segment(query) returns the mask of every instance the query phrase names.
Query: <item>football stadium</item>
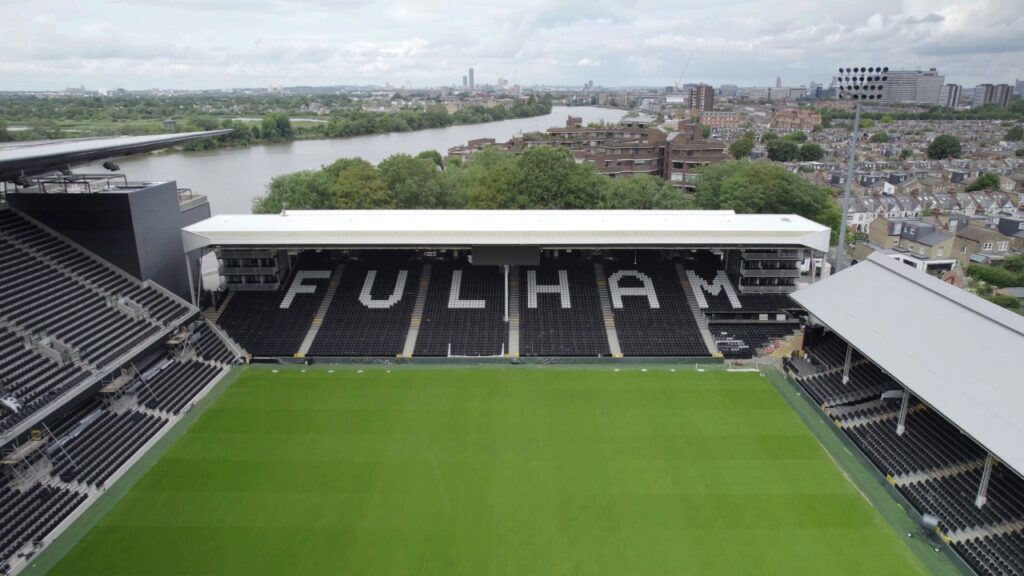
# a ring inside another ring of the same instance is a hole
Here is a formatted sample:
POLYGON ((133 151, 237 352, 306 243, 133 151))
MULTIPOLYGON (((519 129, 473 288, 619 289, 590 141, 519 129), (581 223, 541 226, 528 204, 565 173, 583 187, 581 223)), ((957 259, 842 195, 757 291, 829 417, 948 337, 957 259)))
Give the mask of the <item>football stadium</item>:
POLYGON ((1024 574, 1024 397, 1018 360, 1024 347, 1024 322, 1019 316, 879 253, 832 276, 822 262, 829 248, 830 229, 795 215, 736 214, 730 211, 285 211, 276 215, 212 215, 206 199, 170 182, 130 182, 111 160, 214 134, 212 132, 0 146, 0 271, 0 574, 822 574, 1024 574), (71 167, 101 160, 110 173, 73 173, 71 167))

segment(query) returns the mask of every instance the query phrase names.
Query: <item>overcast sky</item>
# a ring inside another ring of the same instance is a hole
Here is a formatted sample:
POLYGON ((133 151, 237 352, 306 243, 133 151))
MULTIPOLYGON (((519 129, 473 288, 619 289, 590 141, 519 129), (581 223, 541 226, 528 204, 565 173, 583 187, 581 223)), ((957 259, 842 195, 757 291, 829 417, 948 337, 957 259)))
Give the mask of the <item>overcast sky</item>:
POLYGON ((832 70, 840 65, 887 65, 891 68, 939 68, 948 81, 972 86, 982 82, 1011 82, 1024 76, 1024 0, 949 1, 945 0, 711 0, 706 2, 656 1, 651 2, 526 0, 441 2, 434 0, 371 2, 347 0, 1 0, 0 5, 0 90, 61 89, 82 84, 88 88, 216 88, 284 85, 379 84, 433 86, 460 84, 467 67, 475 67, 477 83, 492 83, 502 76, 514 83, 579 85, 588 80, 607 86, 674 84, 691 52, 693 57, 683 81, 768 86, 780 75, 785 85, 828 83, 832 70))

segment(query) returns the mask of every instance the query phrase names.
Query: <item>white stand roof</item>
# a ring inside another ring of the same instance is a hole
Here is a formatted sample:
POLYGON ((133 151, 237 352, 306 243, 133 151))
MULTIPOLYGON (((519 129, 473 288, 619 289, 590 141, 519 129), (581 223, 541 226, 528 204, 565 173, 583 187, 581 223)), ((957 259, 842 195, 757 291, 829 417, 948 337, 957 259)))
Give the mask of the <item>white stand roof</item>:
POLYGON ((504 246, 581 247, 761 246, 807 248, 822 252, 828 249, 830 228, 796 215, 736 214, 730 211, 568 210, 317 210, 313 211, 288 211, 275 215, 218 215, 184 229, 186 251, 206 246, 261 247, 440 247, 504 246))
POLYGON ((884 255, 872 254, 867 260, 791 295, 793 299, 916 395, 1016 471, 1024 473, 1024 380, 1021 361, 1024 356, 1024 318, 884 255))

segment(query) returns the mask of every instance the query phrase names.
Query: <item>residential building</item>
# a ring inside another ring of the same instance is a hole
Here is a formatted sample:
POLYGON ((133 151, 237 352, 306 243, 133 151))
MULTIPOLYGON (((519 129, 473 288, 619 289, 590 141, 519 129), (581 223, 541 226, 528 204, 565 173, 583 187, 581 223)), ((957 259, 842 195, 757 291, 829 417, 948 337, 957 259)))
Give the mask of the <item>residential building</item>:
POLYGON ((1013 87, 1007 84, 980 84, 975 89, 974 102, 975 106, 982 106, 988 104, 993 104, 1004 108, 1008 106, 1013 92, 1013 87))
POLYGON ((775 112, 771 122, 772 129, 782 131, 810 131, 816 126, 820 125, 822 121, 821 114, 808 109, 784 109, 775 112))
POLYGON ((741 121, 740 113, 735 111, 705 111, 700 114, 700 122, 714 129, 737 129, 741 121))
MULTIPOLYGON (((931 105, 938 104, 940 100, 940 92, 944 84, 945 77, 939 74, 934 67, 926 71, 916 70, 892 70, 887 73, 887 79, 881 100, 883 104, 923 104, 931 105)), ((840 83, 837 78, 835 85, 840 83)))
POLYGON ((469 89, 471 90, 475 89, 474 69, 473 68, 469 68, 468 73, 468 77, 469 89))
POLYGON ((869 228, 869 237, 867 241, 858 242, 852 250, 854 259, 865 260, 869 254, 877 251, 917 269, 931 273, 942 273, 947 272, 956 266, 957 260, 953 257, 955 236, 944 230, 935 222, 919 219, 892 219, 881 217, 874 219, 869 228))
POLYGON ((708 85, 701 84, 690 89, 689 94, 689 100, 690 108, 700 111, 709 111, 713 110, 714 104, 714 88, 708 85))
POLYGON ((954 254, 961 266, 966 266, 972 262, 984 263, 988 264, 1001 261, 1013 248, 1013 238, 1004 234, 997 228, 989 228, 983 225, 968 223, 962 227, 958 226, 955 232, 954 254))
POLYGON ((963 89, 961 85, 955 84, 945 84, 940 93, 939 104, 947 108, 956 108, 960 106, 963 89))

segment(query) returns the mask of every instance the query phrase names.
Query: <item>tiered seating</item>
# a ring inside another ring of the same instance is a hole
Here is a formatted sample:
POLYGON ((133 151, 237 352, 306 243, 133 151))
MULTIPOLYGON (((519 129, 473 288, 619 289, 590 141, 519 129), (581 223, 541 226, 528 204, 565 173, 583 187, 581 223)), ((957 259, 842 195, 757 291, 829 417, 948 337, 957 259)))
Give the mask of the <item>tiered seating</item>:
MULTIPOLYGON (((742 307, 734 308, 732 303, 725 293, 712 294, 707 291, 703 291, 704 297, 708 304, 708 308, 704 311, 713 316, 733 317, 738 314, 744 315, 766 313, 778 314, 790 309, 799 308, 787 294, 742 294, 734 278, 730 278, 729 281, 742 307)), ((709 284, 714 282, 719 272, 725 269, 719 257, 709 252, 697 252, 683 264, 686 269, 694 272, 699 277, 709 284)), ((698 286, 691 286, 695 291, 702 289, 698 286)))
MULTIPOLYGON (((832 333, 828 333, 816 340, 813 344, 808 343, 804 345, 808 360, 813 364, 826 369, 844 367, 848 344, 832 333)), ((865 359, 858 351, 853 350, 851 357, 851 363, 856 363, 865 359)))
POLYGON ((4 261, 5 273, 0 279, 0 315, 35 334, 52 336, 80 351, 82 359, 99 366, 106 365, 157 332, 159 328, 141 320, 132 319, 107 304, 105 296, 90 289, 24 251, 0 238, 0 257, 4 261))
POLYGON ((610 356, 607 333, 603 320, 593 264, 587 261, 573 262, 567 257, 546 260, 538 267, 521 267, 519 274, 519 321, 520 355, 525 356, 610 356), (559 293, 537 293, 536 308, 529 308, 529 274, 532 270, 536 275, 536 283, 540 286, 559 285, 559 270, 565 270, 569 291, 571 308, 563 308, 559 293))
POLYGON ((199 322, 193 332, 198 335, 198 340, 195 345, 196 350, 200 357, 210 361, 222 364, 234 364, 238 359, 233 353, 205 322, 199 322))
POLYGON ((928 410, 915 410, 908 412, 904 434, 898 437, 896 433, 896 418, 862 423, 845 429, 849 436, 883 473, 893 476, 900 476, 915 472, 945 468, 958 464, 974 462, 985 457, 984 450, 937 414, 928 410))
POLYGON ((147 381, 145 386, 140 386, 137 391, 140 403, 152 409, 170 413, 178 413, 189 404, 196 395, 214 379, 221 369, 207 364, 195 361, 176 361, 172 362, 147 381))
POLYGON ((1013 521, 1024 522, 1024 480, 998 465, 993 470, 987 494, 987 503, 981 508, 977 508, 974 503, 983 469, 977 468, 964 473, 906 484, 899 487, 906 497, 919 511, 933 514, 939 518, 941 530, 954 531, 986 525, 993 525, 1013 521))
POLYGON ((820 406, 830 407, 859 402, 867 399, 878 398, 884 391, 899 389, 899 384, 872 364, 860 364, 852 367, 849 373, 849 380, 845 385, 842 381, 842 370, 836 370, 826 373, 814 374, 797 378, 798 382, 820 406))
POLYGON ((955 543, 954 547, 975 572, 981 575, 1006 576, 1015 576, 1024 575, 1024 531, 1018 530, 1012 532, 985 536, 955 543))
POLYGON ((36 351, 25 348, 22 337, 0 325, 0 397, 14 397, 22 404, 18 413, 0 412, 0 432, 8 429, 43 407, 48 403, 76 385, 88 376, 87 372, 72 363, 61 367, 56 361, 47 359, 36 351))
POLYGON ((230 301, 219 317, 218 322, 225 331, 247 351, 254 356, 291 356, 297 352, 309 328, 317 309, 324 297, 329 280, 329 274, 335 265, 323 261, 312 254, 306 253, 299 260, 295 270, 327 272, 323 278, 304 277, 302 284, 313 288, 312 292, 295 294, 287 308, 280 308, 297 274, 284 284, 281 290, 270 292, 255 292, 239 291, 234 293, 230 301))
POLYGON ((452 355, 483 356, 498 355, 507 350, 508 327, 504 319, 504 298, 503 271, 497 266, 476 266, 462 262, 437 262, 432 265, 431 278, 414 352, 415 356, 446 356, 450 351, 452 355), (459 277, 458 288, 458 298, 461 303, 452 302, 453 279, 455 275, 459 277))
POLYGON ((671 263, 653 262, 635 264, 617 263, 606 266, 609 293, 612 300, 617 334, 623 354, 627 356, 709 356, 709 351, 704 343, 695 319, 686 301, 675 267, 671 263), (613 280, 615 273, 620 271, 634 271, 646 275, 654 289, 659 307, 654 308, 647 296, 621 296, 622 308, 615 307, 616 294, 622 288, 637 288, 643 285, 640 279, 625 274, 618 283, 613 280))
POLYGON ((6 567, 17 552, 27 543, 42 539, 48 534, 80 504, 85 500, 86 495, 57 487, 38 484, 23 493, 7 487, 0 487, 0 556, 0 573, 7 573, 6 567))
POLYGON ((421 264, 408 260, 409 254, 381 253, 364 260, 347 262, 332 302, 309 352, 308 356, 396 356, 402 352, 419 284, 421 264), (360 301, 360 295, 371 272, 375 272, 368 306, 360 301), (405 280, 401 290, 393 296, 397 281, 404 271, 405 280))
POLYGON ((67 482, 75 481, 101 486, 166 423, 166 419, 133 411, 117 414, 105 411, 82 431, 62 442, 62 450, 51 450, 51 457, 55 460, 52 474, 67 482))
POLYGON ((800 327, 796 324, 782 323, 710 323, 709 329, 720 352, 727 358, 752 358, 758 350, 773 341, 791 335, 800 327))

